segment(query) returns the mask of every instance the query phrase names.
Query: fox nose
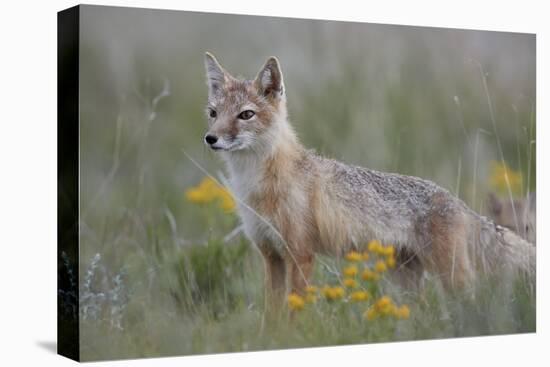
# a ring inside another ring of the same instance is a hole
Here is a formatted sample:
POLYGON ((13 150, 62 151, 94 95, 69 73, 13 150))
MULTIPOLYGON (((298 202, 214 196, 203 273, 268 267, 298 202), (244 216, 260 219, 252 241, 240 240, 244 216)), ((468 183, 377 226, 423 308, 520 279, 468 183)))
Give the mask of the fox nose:
POLYGON ((211 145, 215 144, 218 140, 218 137, 214 135, 210 134, 208 134, 205 136, 205 140, 207 144, 211 145))

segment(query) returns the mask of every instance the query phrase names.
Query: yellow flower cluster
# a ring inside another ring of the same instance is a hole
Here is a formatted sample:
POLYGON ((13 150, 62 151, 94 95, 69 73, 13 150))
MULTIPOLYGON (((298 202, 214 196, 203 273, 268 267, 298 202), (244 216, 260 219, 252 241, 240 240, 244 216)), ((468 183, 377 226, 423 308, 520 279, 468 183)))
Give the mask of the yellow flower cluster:
POLYGON ((508 187, 513 194, 520 194, 523 186, 523 178, 521 172, 511 169, 505 162, 501 162, 491 161, 491 172, 489 178, 489 183, 492 189, 501 194, 508 194, 508 187))
POLYGON ((296 293, 290 293, 288 297, 288 304, 290 309, 296 311, 302 310, 305 306, 305 302, 304 298, 296 293))
POLYGON ((366 291, 360 290, 359 291, 355 291, 350 294, 350 300, 355 302, 359 302, 368 300, 370 297, 370 293, 366 291))
POLYGON ((395 249, 392 245, 388 245, 384 246, 380 241, 376 240, 373 240, 368 243, 368 251, 375 254, 382 256, 387 256, 387 257, 396 255, 395 254, 395 249))
POLYGON ((352 251, 344 255, 347 262, 341 271, 342 279, 341 285, 325 285, 320 289, 313 285, 306 286, 304 296, 292 292, 288 297, 289 308, 294 311, 303 310, 307 304, 316 303, 318 298, 332 304, 341 301, 340 305, 365 304, 366 310, 362 315, 368 320, 373 320, 379 318, 389 317, 400 320, 409 318, 410 311, 407 305, 397 306, 388 295, 382 295, 378 280, 390 269, 396 267, 395 248, 391 245, 384 245, 379 241, 374 240, 368 243, 367 250, 362 252, 352 251))
POLYGON ((353 251, 352 251, 347 254, 346 254, 345 258, 347 261, 354 262, 358 262, 362 260, 363 260, 363 256, 359 252, 353 251))
POLYGON ((365 281, 376 281, 380 279, 380 274, 385 272, 390 268, 396 267, 395 248, 390 245, 384 246, 379 240, 373 240, 368 243, 367 250, 362 253, 356 251, 352 251, 345 255, 345 259, 352 264, 343 269, 343 274, 346 278, 344 280, 344 286, 351 288, 355 288, 357 283, 348 278, 354 278, 359 274, 359 270, 356 264, 363 262, 368 262, 373 256, 376 260, 373 270, 366 266, 361 273, 361 279, 365 281))
POLYGON ((364 317, 368 320, 373 320, 379 317, 383 317, 392 316, 398 319, 408 319, 410 315, 410 311, 407 305, 396 306, 389 296, 382 296, 364 313, 364 317))
POLYGON ((226 212, 233 212, 235 209, 235 202, 233 197, 227 188, 219 185, 216 181, 209 177, 205 177, 197 186, 189 188, 185 193, 185 196, 187 200, 196 204, 208 204, 213 202, 217 202, 219 207, 226 212))
POLYGON ((377 281, 380 279, 380 275, 377 273, 368 268, 364 269, 361 275, 361 278, 366 281, 377 281))
MULTIPOLYGON (((368 250, 361 254, 355 251, 350 252, 345 256, 346 260, 353 263, 366 262, 373 257, 377 260, 374 264, 374 271, 366 267, 361 274, 361 278, 366 281, 376 281, 380 278, 379 274, 386 272, 389 268, 393 268, 396 266, 395 249, 392 245, 383 246, 378 240, 374 240, 368 243, 368 250)), ((358 269, 356 265, 350 265, 342 270, 345 277, 355 277, 358 273, 358 269)))
POLYGON ((317 287, 313 285, 310 285, 306 287, 306 292, 309 294, 316 294, 318 290, 318 288, 317 287))
POLYGON ((343 274, 347 277, 353 277, 357 275, 358 274, 358 270, 357 266, 353 265, 351 265, 343 269, 343 274))
POLYGON ((351 278, 345 278, 343 282, 346 287, 349 288, 357 288, 359 284, 358 283, 355 279, 351 278))
POLYGON ((375 264, 375 272, 380 273, 386 272, 388 268, 394 268, 396 265, 395 252, 395 248, 391 245, 383 246, 378 240, 374 240, 369 242, 368 246, 368 250, 379 257, 375 264))
POLYGON ((385 262, 386 261, 381 260, 377 260, 375 264, 375 271, 378 273, 382 273, 386 271, 387 270, 387 266, 385 262))
POLYGON ((337 286, 333 287, 329 286, 325 286, 324 288, 323 286, 322 293, 323 295, 327 300, 332 301, 340 299, 344 297, 345 293, 344 289, 341 287, 337 286))

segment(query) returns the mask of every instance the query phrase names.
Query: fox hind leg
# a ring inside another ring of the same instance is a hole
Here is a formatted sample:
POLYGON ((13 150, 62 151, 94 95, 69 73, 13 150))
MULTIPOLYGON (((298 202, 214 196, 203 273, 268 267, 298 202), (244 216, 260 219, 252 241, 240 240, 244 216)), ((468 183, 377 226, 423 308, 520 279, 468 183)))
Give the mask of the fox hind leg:
POLYGON ((410 290, 421 290, 424 271, 424 266, 417 255, 412 251, 405 248, 399 248, 396 253, 396 268, 394 273, 393 271, 391 276, 394 281, 405 289, 410 290))
POLYGON ((444 286, 448 289, 463 289, 473 285, 474 278, 471 264, 468 253, 467 230, 464 218, 460 213, 441 214, 437 213, 431 217, 430 224, 431 245, 430 252, 430 256, 427 263, 431 271, 437 274, 441 277, 444 286))

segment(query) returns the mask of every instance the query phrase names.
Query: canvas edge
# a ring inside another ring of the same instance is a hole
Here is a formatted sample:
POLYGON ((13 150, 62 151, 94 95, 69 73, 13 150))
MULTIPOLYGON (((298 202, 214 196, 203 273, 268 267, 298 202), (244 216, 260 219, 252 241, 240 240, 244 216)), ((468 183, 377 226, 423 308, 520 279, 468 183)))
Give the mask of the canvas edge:
POLYGON ((57 353, 68 358, 80 361, 79 318, 79 175, 79 70, 80 6, 75 6, 58 12, 57 17, 57 145, 58 182, 57 213, 58 218, 57 233, 57 353))

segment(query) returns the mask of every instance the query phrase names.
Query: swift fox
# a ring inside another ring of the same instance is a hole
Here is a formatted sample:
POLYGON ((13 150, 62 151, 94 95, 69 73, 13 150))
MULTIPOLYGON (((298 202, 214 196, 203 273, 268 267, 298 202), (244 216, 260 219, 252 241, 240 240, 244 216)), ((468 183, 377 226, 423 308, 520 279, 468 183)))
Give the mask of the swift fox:
POLYGON ((474 270, 494 271, 497 265, 505 265, 530 272, 534 268, 535 247, 512 232, 475 213, 451 193, 428 180, 349 165, 318 155, 302 146, 287 118, 285 87, 279 61, 274 57, 270 57, 253 80, 240 80, 226 72, 211 53, 205 53, 208 93, 207 116, 209 129, 204 138, 206 145, 220 153, 228 168, 230 188, 238 201, 238 209, 247 237, 258 247, 265 261, 267 294, 281 298, 289 290, 300 293, 308 283, 316 253, 338 256, 373 239, 393 244, 397 252, 398 269, 437 273, 447 287, 464 286, 474 280, 474 270))

